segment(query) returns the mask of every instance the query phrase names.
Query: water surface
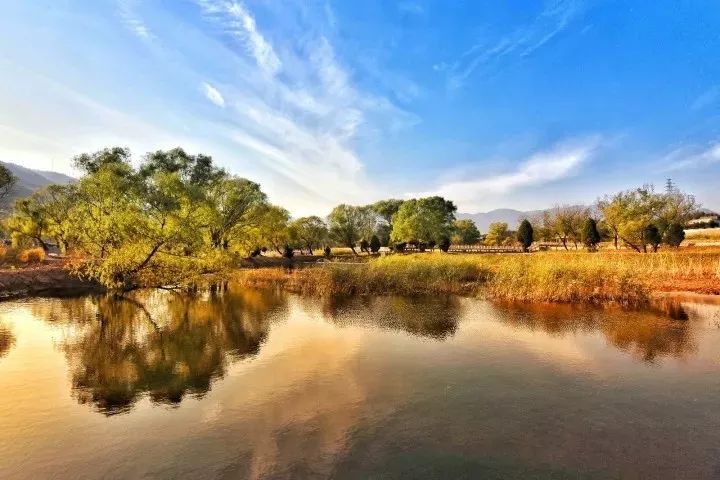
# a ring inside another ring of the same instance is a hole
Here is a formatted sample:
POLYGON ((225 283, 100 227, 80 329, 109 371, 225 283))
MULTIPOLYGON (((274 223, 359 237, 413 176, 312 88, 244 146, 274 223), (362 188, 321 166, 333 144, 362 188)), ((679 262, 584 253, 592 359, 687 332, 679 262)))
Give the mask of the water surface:
POLYGON ((269 291, 231 289, 225 293, 191 298, 166 292, 141 292, 123 299, 103 296, 17 301, 0 305, 0 478, 720 478, 720 307, 687 303, 660 311, 633 312, 554 306, 516 307, 457 297, 410 299, 389 297, 331 301, 305 298, 269 291))

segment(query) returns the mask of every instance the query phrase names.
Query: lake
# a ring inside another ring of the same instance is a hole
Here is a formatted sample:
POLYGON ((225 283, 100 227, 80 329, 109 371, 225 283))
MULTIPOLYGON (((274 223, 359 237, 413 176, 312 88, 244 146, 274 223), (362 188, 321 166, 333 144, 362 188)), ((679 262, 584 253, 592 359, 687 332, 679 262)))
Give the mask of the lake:
POLYGON ((168 292, 138 292, 124 299, 104 296, 58 299, 31 299, 0 304, 0 478, 574 478, 720 478, 720 306, 687 302, 670 304, 643 312, 561 306, 513 306, 460 297, 414 298, 376 297, 329 301, 269 291, 242 290, 231 286, 227 292, 190 297, 168 292))

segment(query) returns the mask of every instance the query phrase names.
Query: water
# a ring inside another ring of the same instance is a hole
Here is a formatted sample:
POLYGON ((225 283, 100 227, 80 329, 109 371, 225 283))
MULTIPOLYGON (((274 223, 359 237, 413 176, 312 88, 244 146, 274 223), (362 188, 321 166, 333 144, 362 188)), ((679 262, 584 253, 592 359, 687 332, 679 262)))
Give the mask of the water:
POLYGON ((266 291, 231 290, 225 294, 192 299, 166 292, 139 293, 129 298, 38 299, 0 304, 0 478, 690 478, 720 478, 720 306, 685 303, 668 310, 676 320, 661 312, 630 312, 562 307, 499 306, 477 300, 453 297, 429 299, 371 298, 329 302, 266 291))

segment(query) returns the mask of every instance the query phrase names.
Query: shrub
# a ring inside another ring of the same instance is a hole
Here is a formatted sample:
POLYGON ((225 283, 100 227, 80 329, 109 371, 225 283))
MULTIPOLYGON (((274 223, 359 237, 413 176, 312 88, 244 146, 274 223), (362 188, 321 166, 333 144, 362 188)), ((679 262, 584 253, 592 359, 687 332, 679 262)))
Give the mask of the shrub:
POLYGON ((24 250, 20 252, 18 256, 18 260, 23 263, 42 263, 46 258, 45 252, 42 248, 38 247, 24 250))
POLYGON ((381 243, 379 238, 376 234, 371 237, 370 244, 370 249, 372 253, 378 253, 381 247, 381 243))
POLYGON ((427 243, 428 249, 429 247, 432 251, 437 246, 437 242, 433 240, 432 240, 427 243))
POLYGON ((324 249, 324 256, 326 257, 330 257, 332 252, 331 248, 328 246, 327 245, 324 249))
POLYGON ((403 242, 395 244, 394 249, 395 251, 399 253, 403 253, 405 251, 407 244, 406 242, 403 242))
POLYGON ((668 227, 665 234, 665 242, 669 245, 673 247, 679 247, 679 246, 685 238, 685 234, 684 230, 682 226, 676 223, 671 223, 668 227))
POLYGON ((517 239, 520 243, 523 249, 526 253, 531 245, 532 245, 534 237, 533 227, 527 219, 524 219, 521 223, 518 229, 517 234, 517 239))
POLYGON ((294 250, 291 246, 287 245, 286 244, 283 250, 283 257, 290 259, 293 258, 294 254, 294 250))

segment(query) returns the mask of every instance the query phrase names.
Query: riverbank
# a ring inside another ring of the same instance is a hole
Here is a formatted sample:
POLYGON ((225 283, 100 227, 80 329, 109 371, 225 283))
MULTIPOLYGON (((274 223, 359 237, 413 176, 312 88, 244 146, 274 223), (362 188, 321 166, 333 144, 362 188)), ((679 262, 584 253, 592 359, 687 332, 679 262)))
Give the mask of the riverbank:
POLYGON ((41 265, 19 269, 0 269, 0 300, 5 300, 30 296, 61 295, 73 295, 104 291, 103 287, 97 283, 82 279, 73 275, 60 264, 55 265, 41 265))
POLYGON ((292 269, 269 268, 238 271, 236 280, 249 287, 280 287, 293 292, 323 296, 328 295, 387 294, 410 295, 442 293, 477 295, 496 300, 530 302, 611 304, 626 306, 640 306, 648 304, 653 294, 659 292, 681 291, 715 295, 720 294, 720 251, 674 251, 653 254, 621 253, 551 252, 522 255, 461 255, 433 254, 399 255, 378 258, 359 264, 328 263, 317 267, 292 269))

